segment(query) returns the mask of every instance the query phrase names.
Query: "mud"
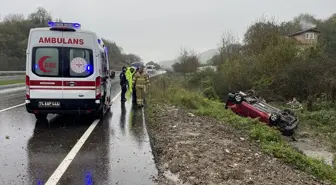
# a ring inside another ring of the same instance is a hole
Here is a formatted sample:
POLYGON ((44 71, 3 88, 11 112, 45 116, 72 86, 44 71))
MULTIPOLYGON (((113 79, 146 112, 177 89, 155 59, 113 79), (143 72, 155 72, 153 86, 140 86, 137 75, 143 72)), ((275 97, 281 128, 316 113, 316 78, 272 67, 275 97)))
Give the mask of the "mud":
POLYGON ((296 141, 290 141, 289 143, 294 147, 301 151, 306 155, 310 157, 322 160, 327 164, 331 166, 333 166, 334 161, 334 154, 326 149, 325 147, 320 147, 316 146, 316 142, 313 141, 315 140, 300 138, 296 141))
POLYGON ((301 171, 296 170, 275 158, 262 153, 256 143, 250 141, 246 135, 234 129, 228 125, 219 123, 215 120, 210 118, 196 116, 184 110, 171 106, 164 106, 160 105, 154 107, 155 112, 148 118, 148 131, 151 138, 151 144, 159 172, 158 184, 166 185, 177 184, 226 184, 230 185, 249 184, 270 184, 307 185, 330 184, 326 182, 320 182, 313 177, 301 171))

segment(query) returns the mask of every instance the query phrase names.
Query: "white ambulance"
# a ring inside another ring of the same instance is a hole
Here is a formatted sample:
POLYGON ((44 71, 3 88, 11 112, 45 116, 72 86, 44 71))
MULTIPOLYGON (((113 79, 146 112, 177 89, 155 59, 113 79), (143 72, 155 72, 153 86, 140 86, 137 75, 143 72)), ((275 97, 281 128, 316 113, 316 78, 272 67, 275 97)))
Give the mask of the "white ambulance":
POLYGON ((99 118, 103 118, 104 114, 108 111, 111 105, 111 80, 115 77, 115 72, 109 73, 109 64, 107 50, 102 40, 93 32, 81 30, 80 24, 76 23, 49 22, 50 27, 44 28, 35 28, 30 30, 27 49, 26 62, 26 108, 28 112, 34 114, 37 119, 46 119, 47 114, 91 114, 99 118))

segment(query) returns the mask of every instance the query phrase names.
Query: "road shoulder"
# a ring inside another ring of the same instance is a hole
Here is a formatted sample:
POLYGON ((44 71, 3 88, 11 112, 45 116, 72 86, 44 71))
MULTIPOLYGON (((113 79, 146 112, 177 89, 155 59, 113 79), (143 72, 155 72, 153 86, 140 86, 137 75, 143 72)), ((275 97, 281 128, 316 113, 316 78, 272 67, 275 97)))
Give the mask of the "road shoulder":
POLYGON ((301 171, 296 170, 277 159, 266 154, 263 154, 257 144, 250 140, 248 136, 227 124, 220 123, 213 118, 196 116, 187 111, 173 106, 161 105, 152 105, 146 110, 147 114, 148 131, 151 138, 151 142, 153 151, 159 172, 159 184, 180 184, 184 183, 191 184, 277 184, 309 184, 328 184, 319 182, 313 177, 301 171))

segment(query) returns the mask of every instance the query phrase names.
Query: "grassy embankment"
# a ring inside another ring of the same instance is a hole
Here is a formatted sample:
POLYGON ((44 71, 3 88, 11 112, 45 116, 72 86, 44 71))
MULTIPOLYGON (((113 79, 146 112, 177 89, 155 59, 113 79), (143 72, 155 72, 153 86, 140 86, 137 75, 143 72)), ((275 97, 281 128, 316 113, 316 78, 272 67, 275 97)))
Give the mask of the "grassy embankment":
POLYGON ((12 80, 0 80, 0 86, 3 85, 8 85, 21 83, 25 83, 25 80, 23 79, 14 79, 12 80))
MULTIPOLYGON (((264 152, 282 160, 295 168, 299 169, 313 175, 322 180, 329 180, 335 184, 336 184, 336 170, 322 161, 308 157, 298 151, 288 144, 281 136, 279 132, 263 124, 256 120, 240 117, 228 110, 224 110, 224 104, 218 101, 210 100, 206 98, 200 93, 188 90, 184 87, 188 87, 188 80, 175 74, 167 74, 155 78, 151 83, 151 87, 147 99, 148 104, 172 104, 186 108, 198 115, 209 116, 214 117, 224 124, 230 124, 234 127, 247 133, 251 139, 257 141, 264 152)), ((317 112, 312 114, 302 112, 300 116, 302 116, 304 120, 311 120, 311 121, 324 119, 329 121, 336 118, 333 118, 330 113, 321 114, 317 112), (322 115, 329 115, 327 118, 322 115), (320 116, 314 116, 314 114, 318 114, 320 116)), ((149 124, 155 124, 155 111, 148 106, 147 113, 150 118, 149 124)), ((330 129, 329 127, 318 127, 314 124, 306 123, 321 130, 330 129)), ((322 112, 326 110, 318 110, 322 112)))

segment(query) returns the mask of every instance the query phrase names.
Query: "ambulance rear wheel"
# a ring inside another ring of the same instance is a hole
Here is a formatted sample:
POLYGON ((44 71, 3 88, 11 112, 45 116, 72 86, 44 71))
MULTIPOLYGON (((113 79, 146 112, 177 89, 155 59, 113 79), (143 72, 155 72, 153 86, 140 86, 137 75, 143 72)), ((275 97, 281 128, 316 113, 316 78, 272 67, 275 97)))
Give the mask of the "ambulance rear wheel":
POLYGON ((43 120, 47 119, 47 114, 37 113, 36 112, 35 117, 37 120, 43 120))
POLYGON ((101 119, 101 121, 104 117, 106 110, 105 106, 102 106, 95 114, 95 118, 97 119, 101 119))

